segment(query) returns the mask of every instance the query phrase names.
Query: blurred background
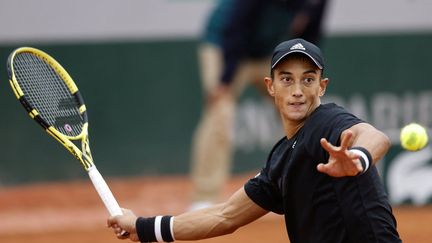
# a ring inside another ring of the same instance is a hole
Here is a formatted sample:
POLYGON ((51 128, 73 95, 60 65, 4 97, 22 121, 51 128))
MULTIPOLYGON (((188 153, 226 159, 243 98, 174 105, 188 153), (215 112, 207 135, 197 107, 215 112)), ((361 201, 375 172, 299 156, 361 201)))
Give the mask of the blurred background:
MULTIPOLYGON (((90 141, 95 162, 102 174, 108 178, 183 176, 188 174, 192 134, 200 115, 202 100, 196 49, 208 13, 214 4, 214 0, 128 0, 118 1, 0 0, 0 104, 1 108, 0 145, 0 190, 39 183, 79 181, 87 177, 77 161, 53 139, 49 137, 28 116, 14 96, 8 83, 6 61, 11 51, 19 46, 30 46, 42 49, 59 61, 75 80, 86 102, 90 121, 90 141)), ((418 152, 406 152, 400 148, 399 131, 406 123, 417 122, 432 129, 432 79, 430 66, 432 58, 432 0, 330 0, 326 9, 322 47, 327 62, 326 75, 330 80, 326 101, 339 103, 383 131, 391 138, 393 145, 389 153, 379 164, 381 174, 393 205, 426 205, 432 202, 432 145, 418 152)), ((236 119, 235 138, 235 161, 232 168, 234 175, 258 171, 264 163, 269 150, 281 135, 279 125, 272 114, 271 104, 264 100, 252 89, 247 89, 241 97, 236 119)))

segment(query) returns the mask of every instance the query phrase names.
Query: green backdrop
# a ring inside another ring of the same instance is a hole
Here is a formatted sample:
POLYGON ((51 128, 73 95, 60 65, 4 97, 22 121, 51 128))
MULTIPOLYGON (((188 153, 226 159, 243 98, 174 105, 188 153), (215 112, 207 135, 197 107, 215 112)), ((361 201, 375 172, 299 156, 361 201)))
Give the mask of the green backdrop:
MULTIPOLYGON (((191 136, 200 114, 202 96, 200 90, 196 56, 197 40, 182 40, 103 43, 47 44, 24 44, 42 49, 50 54, 62 64, 75 80, 83 95, 89 112, 91 144, 95 162, 103 175, 110 176, 185 174, 189 169, 189 156, 191 136)), ((361 113, 371 123, 378 122, 379 128, 394 134, 407 121, 420 119, 427 127, 432 127, 432 109, 430 105, 428 92, 432 92, 430 65, 432 58, 432 33, 379 35, 333 36, 325 39, 323 45, 326 61, 325 74, 332 80, 326 93, 329 97, 361 113)), ((31 120, 14 97, 7 80, 6 65, 7 56, 16 46, 0 46, 0 82, 1 132, 0 149, 2 154, 0 162, 0 183, 7 185, 40 181, 67 180, 86 177, 76 160, 53 139, 47 136, 36 123, 31 120)), ((272 144, 267 144, 248 151, 238 148, 233 169, 234 173, 258 169, 263 163, 272 144)), ((394 145, 381 166, 384 179, 393 159, 403 152, 392 135, 394 145)), ((259 100, 253 90, 247 89, 240 102, 252 100, 258 104, 259 100)), ((280 135, 275 133, 275 140, 280 135)))

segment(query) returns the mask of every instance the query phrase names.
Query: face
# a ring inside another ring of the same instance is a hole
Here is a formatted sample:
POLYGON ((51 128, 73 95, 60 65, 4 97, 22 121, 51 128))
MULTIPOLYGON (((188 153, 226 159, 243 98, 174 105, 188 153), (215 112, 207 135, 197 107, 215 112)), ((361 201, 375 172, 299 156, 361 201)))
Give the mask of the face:
POLYGON ((295 126, 301 125, 304 121, 321 103, 320 98, 324 93, 329 79, 322 79, 322 72, 308 57, 293 55, 281 60, 273 70, 274 74, 274 78, 265 78, 265 82, 269 93, 274 98, 276 106, 281 114, 284 124, 289 124, 295 126))

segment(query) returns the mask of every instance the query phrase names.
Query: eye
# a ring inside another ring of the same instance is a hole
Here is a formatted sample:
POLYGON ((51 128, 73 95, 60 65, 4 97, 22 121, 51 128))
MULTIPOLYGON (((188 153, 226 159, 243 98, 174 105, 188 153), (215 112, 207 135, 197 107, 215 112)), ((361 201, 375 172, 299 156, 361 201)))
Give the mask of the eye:
POLYGON ((292 78, 288 76, 282 76, 280 80, 281 80, 282 83, 288 85, 294 82, 292 78))
POLYGON ((313 77, 306 77, 303 81, 303 83, 307 86, 311 85, 315 80, 315 78, 313 77))

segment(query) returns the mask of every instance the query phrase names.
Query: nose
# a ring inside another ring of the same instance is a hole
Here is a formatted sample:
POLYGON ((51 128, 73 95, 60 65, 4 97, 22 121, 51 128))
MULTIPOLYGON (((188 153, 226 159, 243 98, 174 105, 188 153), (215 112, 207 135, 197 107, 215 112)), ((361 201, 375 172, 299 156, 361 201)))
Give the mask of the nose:
POLYGON ((301 82, 295 82, 293 86, 291 87, 293 88, 292 92, 292 96, 296 97, 300 97, 303 96, 303 92, 302 87, 300 83, 301 82))

